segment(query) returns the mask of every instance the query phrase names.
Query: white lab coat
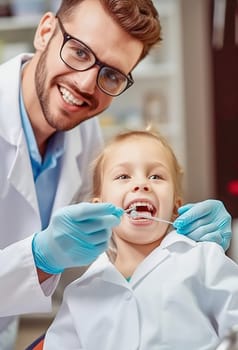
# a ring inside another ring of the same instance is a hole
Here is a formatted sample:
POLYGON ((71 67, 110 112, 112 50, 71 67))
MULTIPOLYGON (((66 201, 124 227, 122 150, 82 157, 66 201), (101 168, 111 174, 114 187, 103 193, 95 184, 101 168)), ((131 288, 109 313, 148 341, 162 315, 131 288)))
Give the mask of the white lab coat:
MULTIPOLYGON (((19 103, 20 67, 22 59, 29 59, 29 55, 21 55, 0 66, 0 224, 1 228, 0 239, 0 316, 5 316, 23 313, 50 311, 51 304, 49 295, 53 292, 56 282, 53 278, 40 286, 35 268, 31 250, 32 235, 41 229, 40 215, 29 156, 20 118, 19 103)), ((97 119, 93 118, 70 131, 66 132, 67 149, 63 159, 63 168, 60 175, 58 187, 53 207, 53 211, 70 203, 76 192, 81 194, 80 200, 89 191, 91 184, 91 179, 88 173, 88 166, 95 154, 102 147, 102 138, 97 119)), ((11 319, 7 318, 0 318, 0 332, 11 319)))
POLYGON ((173 231, 166 236, 159 247, 154 250, 137 268, 129 282, 118 272, 105 254, 101 255, 97 260, 82 277, 72 283, 66 288, 62 305, 56 317, 46 335, 44 350, 62 349, 79 350, 182 350, 214 350, 217 344, 231 326, 238 323, 238 266, 225 255, 221 247, 214 243, 197 243, 173 231))

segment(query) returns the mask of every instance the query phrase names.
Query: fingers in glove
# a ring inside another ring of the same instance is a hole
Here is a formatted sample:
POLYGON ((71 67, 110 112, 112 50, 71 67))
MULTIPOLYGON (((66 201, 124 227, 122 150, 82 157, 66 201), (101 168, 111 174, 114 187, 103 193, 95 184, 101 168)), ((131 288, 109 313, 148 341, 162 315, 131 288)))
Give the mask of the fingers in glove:
POLYGON ((186 204, 178 208, 178 212, 180 216, 181 215, 183 214, 193 207, 195 204, 189 203, 186 204))
POLYGON ((217 225, 216 225, 209 220, 208 221, 204 221, 204 217, 203 219, 197 220, 193 222, 183 222, 183 226, 182 224, 178 224, 174 222, 173 225, 178 233, 182 234, 187 235, 193 232, 198 231, 203 231, 204 233, 205 234, 211 232, 210 224, 211 226, 212 224, 212 231, 217 230, 219 230, 218 229, 217 225))
POLYGON ((211 214, 212 210, 214 204, 210 203, 214 201, 211 200, 206 200, 208 201, 201 202, 191 206, 191 204, 184 206, 186 210, 185 213, 182 208, 184 207, 179 208, 179 213, 184 212, 175 220, 174 225, 175 228, 181 228, 187 225, 189 225, 197 221, 198 221, 200 224, 199 219, 203 218, 203 225, 209 222, 211 222, 211 217, 210 219, 209 214, 211 214), (207 219, 204 218, 207 216, 207 219))
MULTIPOLYGON (((105 242, 109 241, 110 237, 111 237, 112 231, 111 229, 101 229, 103 230, 96 231, 92 233, 86 234, 85 233, 80 235, 80 241, 82 241, 82 240, 87 243, 93 245, 98 245, 105 242)), ((78 237, 74 235, 74 238, 77 242, 78 237)))
POLYGON ((177 229, 177 233, 185 235, 191 238, 196 241, 200 241, 202 237, 212 233, 213 234, 220 235, 221 230, 218 230, 216 225, 213 224, 215 223, 210 223, 212 224, 204 225, 205 226, 192 227, 192 224, 189 228, 189 226, 186 227, 187 230, 183 229, 177 229))
POLYGON ((74 234, 78 235, 77 234, 77 231, 81 230, 80 231, 86 234, 93 234, 98 231, 109 228, 111 229, 116 226, 120 225, 120 220, 117 216, 111 215, 107 215, 107 216, 92 218, 82 221, 78 223, 73 223, 74 229, 74 234))
POLYGON ((123 213, 123 209, 117 207, 110 203, 81 203, 77 204, 71 205, 70 206, 59 209, 55 215, 55 216, 60 217, 60 218, 65 216, 69 217, 73 220, 77 221, 81 221, 90 218, 106 215, 114 215, 118 217, 120 217, 123 213))
POLYGON ((212 233, 209 233, 207 234, 202 237, 201 237, 200 241, 203 242, 201 241, 205 242, 204 241, 214 242, 220 245, 222 245, 223 238, 222 235, 218 234, 220 235, 212 233))
POLYGON ((108 249, 108 242, 104 242, 96 245, 91 245, 84 242, 81 246, 78 255, 75 251, 73 255, 69 254, 70 256, 70 266, 85 266, 90 264, 97 259, 97 257, 108 249), (81 263, 83 260, 83 264, 81 263))

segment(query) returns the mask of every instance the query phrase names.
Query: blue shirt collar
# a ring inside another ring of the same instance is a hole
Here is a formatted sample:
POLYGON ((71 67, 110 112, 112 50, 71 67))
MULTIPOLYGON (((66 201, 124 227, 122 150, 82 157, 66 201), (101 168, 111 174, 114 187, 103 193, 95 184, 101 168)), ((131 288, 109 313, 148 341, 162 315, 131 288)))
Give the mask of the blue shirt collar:
POLYGON ((63 155, 64 151, 64 132, 59 132, 55 133, 51 138, 48 143, 46 152, 45 156, 43 160, 39 151, 38 148, 33 130, 30 122, 25 108, 22 94, 22 90, 20 88, 19 100, 20 98, 20 113, 22 122, 22 126, 24 131, 25 136, 31 161, 35 180, 41 172, 45 170, 56 166, 58 159, 63 155))

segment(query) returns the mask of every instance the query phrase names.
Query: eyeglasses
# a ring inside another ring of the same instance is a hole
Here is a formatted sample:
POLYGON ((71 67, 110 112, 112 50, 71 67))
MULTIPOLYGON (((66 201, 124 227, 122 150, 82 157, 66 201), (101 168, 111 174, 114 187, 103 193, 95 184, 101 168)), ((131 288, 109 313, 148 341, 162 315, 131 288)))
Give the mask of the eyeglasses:
POLYGON ((69 67, 77 71, 84 71, 88 70, 97 64, 100 67, 98 71, 97 78, 97 85, 101 91, 111 96, 117 96, 123 93, 128 88, 133 85, 134 81, 131 74, 126 75, 120 71, 99 61, 93 51, 85 44, 81 40, 77 39, 66 32, 61 20, 57 17, 61 31, 63 35, 63 43, 60 50, 60 56, 63 62, 69 67))

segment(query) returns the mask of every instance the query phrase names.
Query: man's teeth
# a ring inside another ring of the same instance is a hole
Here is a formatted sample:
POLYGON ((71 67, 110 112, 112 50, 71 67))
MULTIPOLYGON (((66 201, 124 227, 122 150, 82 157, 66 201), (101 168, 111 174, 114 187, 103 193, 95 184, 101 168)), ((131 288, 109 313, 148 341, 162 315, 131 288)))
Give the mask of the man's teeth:
POLYGON ((82 106, 84 102, 85 101, 81 101, 73 96, 68 90, 62 87, 60 87, 60 91, 62 95, 62 96, 65 101, 66 102, 72 105, 82 106))

